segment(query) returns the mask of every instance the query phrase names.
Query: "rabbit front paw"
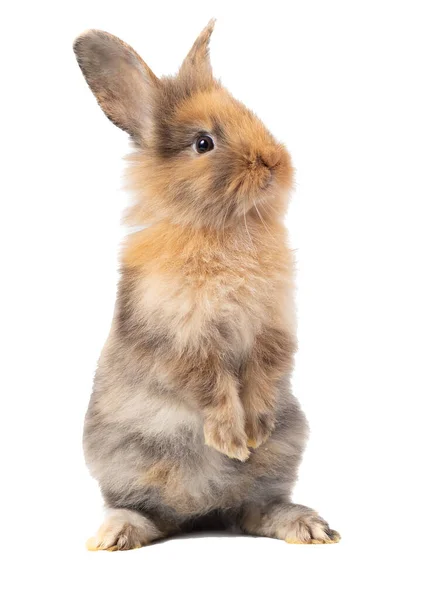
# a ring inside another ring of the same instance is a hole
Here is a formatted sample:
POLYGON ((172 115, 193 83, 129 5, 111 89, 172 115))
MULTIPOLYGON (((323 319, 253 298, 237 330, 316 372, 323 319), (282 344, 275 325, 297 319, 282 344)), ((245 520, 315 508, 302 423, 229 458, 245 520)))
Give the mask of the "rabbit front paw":
POLYGON ((270 437, 275 425, 275 421, 273 416, 266 413, 256 413, 258 414, 247 415, 245 430, 247 437, 247 446, 253 448, 257 448, 265 442, 270 437))
POLYGON ((219 418, 215 416, 211 416, 205 420, 204 429, 205 444, 233 459, 237 459, 243 462, 249 458, 250 452, 247 446, 247 437, 245 432, 241 426, 219 418))

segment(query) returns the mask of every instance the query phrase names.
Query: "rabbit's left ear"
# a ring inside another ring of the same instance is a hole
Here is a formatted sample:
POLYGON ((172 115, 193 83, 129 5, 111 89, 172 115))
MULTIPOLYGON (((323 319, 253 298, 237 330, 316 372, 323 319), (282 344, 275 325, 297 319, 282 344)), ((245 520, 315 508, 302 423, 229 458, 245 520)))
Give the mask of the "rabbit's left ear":
POLYGON ((160 84, 159 80, 141 58, 130 46, 111 34, 98 30, 91 30, 77 37, 74 44, 74 51, 79 65, 88 84, 105 114, 113 123, 130 134, 138 143, 147 138, 152 125, 154 100, 160 84))
POLYGON ((179 72, 179 76, 184 77, 194 83, 196 87, 203 83, 210 84, 213 80, 213 76, 209 53, 209 43, 215 24, 215 19, 211 19, 208 24, 199 35, 182 64, 179 72))

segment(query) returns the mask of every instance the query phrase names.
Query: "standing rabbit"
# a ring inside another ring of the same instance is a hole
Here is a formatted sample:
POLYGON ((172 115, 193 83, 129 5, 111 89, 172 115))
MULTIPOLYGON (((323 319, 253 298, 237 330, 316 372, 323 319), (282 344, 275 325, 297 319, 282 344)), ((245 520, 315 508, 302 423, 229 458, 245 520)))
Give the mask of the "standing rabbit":
POLYGON ((127 222, 142 228, 126 238, 121 257, 121 271, 115 315, 98 366, 84 430, 85 457, 92 474, 99 482, 108 511, 104 523, 89 544, 90 549, 123 550, 139 547, 162 537, 218 523, 239 527, 244 532, 299 543, 331 543, 340 538, 314 510, 289 501, 307 436, 307 422, 289 387, 296 338, 293 302, 293 262, 283 221, 294 172, 286 149, 274 139, 257 117, 229 94, 212 75, 208 47, 213 21, 199 35, 176 76, 158 79, 131 47, 110 34, 92 29, 75 40, 74 50, 84 76, 107 117, 131 136, 134 148, 127 177, 136 202, 127 213, 127 222))

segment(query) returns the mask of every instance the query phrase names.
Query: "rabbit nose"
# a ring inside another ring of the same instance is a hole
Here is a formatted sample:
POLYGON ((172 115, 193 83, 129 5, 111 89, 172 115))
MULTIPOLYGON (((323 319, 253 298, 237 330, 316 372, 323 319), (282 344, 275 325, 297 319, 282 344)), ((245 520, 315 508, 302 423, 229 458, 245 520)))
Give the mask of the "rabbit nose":
POLYGON ((281 159, 281 155, 280 151, 276 148, 269 148, 264 151, 261 151, 257 156, 256 160, 264 166, 271 170, 275 168, 279 163, 281 159))

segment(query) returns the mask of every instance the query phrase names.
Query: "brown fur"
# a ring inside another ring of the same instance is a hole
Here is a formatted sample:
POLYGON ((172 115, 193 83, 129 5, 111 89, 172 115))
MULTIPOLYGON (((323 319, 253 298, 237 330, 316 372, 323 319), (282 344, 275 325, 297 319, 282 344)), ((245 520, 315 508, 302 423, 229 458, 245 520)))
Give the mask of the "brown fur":
POLYGON ((74 45, 79 64, 101 107, 110 119, 130 134, 135 145, 128 171, 128 185, 136 199, 126 216, 127 223, 146 228, 127 237, 121 256, 121 275, 114 321, 100 360, 85 425, 84 443, 87 462, 100 485, 107 504, 113 510, 91 546, 102 549, 134 547, 212 517, 230 520, 249 532, 304 541, 333 539, 326 525, 313 511, 287 504, 307 435, 306 421, 287 385, 297 341, 292 299, 293 260, 282 221, 294 172, 288 154, 253 113, 232 97, 213 76, 207 46, 214 26, 211 21, 194 43, 177 76, 158 79, 130 47, 108 33, 92 31, 81 36, 74 45), (213 138, 214 148, 203 155, 196 152, 195 142, 202 135, 213 138))

